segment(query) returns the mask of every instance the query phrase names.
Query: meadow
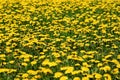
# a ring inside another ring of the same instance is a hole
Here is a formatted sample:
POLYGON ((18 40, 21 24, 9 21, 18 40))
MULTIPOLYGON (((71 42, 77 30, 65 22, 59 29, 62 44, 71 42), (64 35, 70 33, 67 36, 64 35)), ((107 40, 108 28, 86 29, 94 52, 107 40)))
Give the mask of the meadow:
POLYGON ((93 1, 87 0, 0 0, 0 80, 120 80, 120 0, 91 0, 93 1))

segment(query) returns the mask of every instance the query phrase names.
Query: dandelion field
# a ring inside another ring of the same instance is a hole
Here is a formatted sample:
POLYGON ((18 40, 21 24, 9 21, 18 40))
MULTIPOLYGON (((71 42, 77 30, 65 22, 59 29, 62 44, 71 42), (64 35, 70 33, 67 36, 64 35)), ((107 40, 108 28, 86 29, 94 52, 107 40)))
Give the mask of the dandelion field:
POLYGON ((120 80, 120 1, 114 0, 107 0, 107 2, 103 0, 91 0, 93 1, 87 0, 21 0, 0 0, 0 80, 120 80))

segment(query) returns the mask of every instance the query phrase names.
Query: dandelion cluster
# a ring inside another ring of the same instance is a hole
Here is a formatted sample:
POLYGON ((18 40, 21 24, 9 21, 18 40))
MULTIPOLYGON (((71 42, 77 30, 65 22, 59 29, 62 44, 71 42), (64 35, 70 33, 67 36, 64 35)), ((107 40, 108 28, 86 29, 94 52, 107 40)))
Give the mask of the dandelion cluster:
POLYGON ((0 80, 90 80, 88 79, 97 80, 120 80, 120 0, 0 0, 0 80))

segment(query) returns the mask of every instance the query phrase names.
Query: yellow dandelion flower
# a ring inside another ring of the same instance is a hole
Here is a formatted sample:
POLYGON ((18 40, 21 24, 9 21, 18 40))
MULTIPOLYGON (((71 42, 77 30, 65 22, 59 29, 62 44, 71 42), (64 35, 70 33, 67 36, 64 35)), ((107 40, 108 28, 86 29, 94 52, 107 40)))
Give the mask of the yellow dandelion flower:
POLYGON ((25 74, 22 75, 22 78, 25 78, 29 76, 26 72, 25 74))
POLYGON ((7 56, 4 54, 0 54, 0 58, 5 57, 7 56))
POLYGON ((12 64, 16 61, 11 60, 10 63, 11 64, 12 64))
POLYGON ((68 67, 66 71, 65 70, 65 74, 72 73, 74 69, 74 67, 68 67))
POLYGON ((35 75, 34 78, 39 79, 42 77, 39 75, 35 75))
POLYGON ((85 59, 89 57, 88 55, 83 55, 82 57, 85 59))
POLYGON ((87 74, 88 79, 89 78, 93 78, 94 76, 91 74, 87 74))
POLYGON ((8 53, 13 51, 11 49, 10 47, 9 47, 7 47, 6 50, 8 53))
POLYGON ((105 67, 101 67, 100 70, 104 70, 106 72, 111 70, 111 67, 109 66, 103 66, 105 67))
POLYGON ((102 29, 102 33, 106 33, 106 30, 104 29, 102 29))
POLYGON ((87 77, 82 77, 82 80, 89 80, 89 78, 87 77))
POLYGON ((6 73, 10 73, 15 72, 18 70, 14 69, 8 69, 10 70, 6 73))
POLYGON ((113 55, 109 55, 105 56, 105 58, 106 59, 112 56, 113 55))
POLYGON ((83 53, 87 52, 84 50, 79 51, 82 53, 83 53))
POLYGON ((84 47, 84 43, 79 43, 80 48, 81 47, 84 47))
POLYGON ((5 61, 6 59, 3 57, 0 58, 0 59, 5 61))
POLYGON ((87 72, 89 71, 89 68, 87 67, 81 67, 81 69, 84 73, 84 71, 87 72))
POLYGON ((40 52, 39 54, 44 55, 45 53, 44 52, 40 52))
POLYGON ((37 79, 33 77, 33 78, 30 79, 32 80, 37 80, 37 79))
POLYGON ((87 47, 91 45, 87 43, 87 44, 84 45, 87 46, 87 47))
POLYGON ((114 44, 113 43, 112 48, 116 48, 114 49, 118 48, 118 46, 114 44))
POLYGON ((40 59, 44 59, 45 57, 45 55, 43 55, 38 58, 40 59))
POLYGON ((76 64, 74 65, 76 66, 80 66, 80 64, 78 63, 76 64))
POLYGON ((0 73, 4 72, 8 72, 9 70, 10 69, 2 68, 0 69, 0 73))
POLYGON ((45 59, 42 63, 43 66, 45 66, 49 64, 49 59, 45 59))
POLYGON ((88 65, 87 62, 84 62, 81 64, 85 67, 91 67, 91 65, 88 65))
POLYGON ((62 70, 66 70, 70 67, 63 67, 59 68, 62 70))
POLYGON ((73 80, 82 80, 78 77, 74 77, 73 80))
POLYGON ((58 64, 55 62, 49 62, 49 64, 48 64, 50 67, 55 66, 58 64))
POLYGON ((36 75, 37 73, 37 71, 32 70, 28 70, 27 73, 31 75, 36 75))
POLYGON ((34 56, 34 59, 38 58, 38 56, 34 56))
POLYGON ((120 55, 117 55, 117 59, 120 59, 120 55))
POLYGON ((42 54, 43 54, 49 50, 45 49, 44 48, 43 52, 39 52, 42 54))
POLYGON ((118 65, 117 63, 117 68, 120 68, 120 62, 118 65))
POLYGON ((98 67, 104 66, 103 65, 102 63, 98 63, 97 66, 98 67))
POLYGON ((2 7, 4 6, 0 5, 0 9, 4 8, 2 7))
POLYGON ((55 52, 51 54, 54 55, 56 57, 60 57, 60 54, 55 52))
POLYGON ((28 64, 24 62, 20 65, 27 66, 28 64))
POLYGON ((29 58, 24 58, 24 62, 29 62, 29 58))
POLYGON ((8 63, 4 62, 3 61, 3 65, 6 65, 8 63))
POLYGON ((58 59, 54 61, 57 63, 61 63, 62 61, 58 59))
POLYGON ((96 73, 95 76, 96 79, 98 79, 102 78, 102 75, 98 73, 96 73))
POLYGON ((85 60, 81 57, 77 57, 79 58, 75 60, 81 61, 85 60))
POLYGON ((40 71, 46 74, 50 74, 48 73, 52 74, 53 73, 51 69, 47 68, 39 68, 42 70, 40 71))
POLYGON ((89 19, 85 19, 85 22, 89 22, 89 19))
POLYGON ((111 75, 109 74, 105 74, 103 75, 105 78, 105 80, 112 80, 111 75))
POLYGON ((37 20, 38 18, 39 17, 34 17, 33 20, 37 20))
POLYGON ((114 64, 119 64, 119 61, 115 59, 114 59, 110 62, 116 63, 114 64))
POLYGON ((21 1, 20 4, 24 6, 28 4, 27 2, 23 1, 21 1))
POLYGON ((72 75, 75 75, 81 73, 83 72, 80 70, 76 70, 72 72, 72 75))
POLYGON ((106 66, 105 65, 104 70, 109 71, 111 70, 111 67, 110 66, 106 66))
POLYGON ((37 62, 37 60, 35 60, 31 62, 31 65, 35 65, 37 62))
POLYGON ((62 76, 64 74, 61 72, 56 72, 54 75, 55 78, 58 78, 62 76))
POLYGON ((113 69, 112 73, 113 71, 113 74, 118 74, 119 73, 119 69, 118 68, 114 68, 116 69, 113 69))
POLYGON ((68 80, 68 77, 67 76, 64 76, 60 77, 60 80, 68 80))
POLYGON ((67 58, 68 59, 72 59, 72 55, 68 55, 67 58))

